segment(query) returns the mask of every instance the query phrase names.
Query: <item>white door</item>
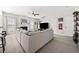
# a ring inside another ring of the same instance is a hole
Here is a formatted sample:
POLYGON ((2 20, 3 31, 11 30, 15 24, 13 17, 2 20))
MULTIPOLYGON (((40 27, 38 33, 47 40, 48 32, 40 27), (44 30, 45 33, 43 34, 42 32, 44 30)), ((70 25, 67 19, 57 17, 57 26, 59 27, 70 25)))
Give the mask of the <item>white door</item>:
POLYGON ((73 23, 73 17, 71 16, 69 16, 65 18, 64 23, 65 24, 64 27, 64 35, 67 36, 73 36, 73 30, 74 32, 73 26, 74 28, 73 23))

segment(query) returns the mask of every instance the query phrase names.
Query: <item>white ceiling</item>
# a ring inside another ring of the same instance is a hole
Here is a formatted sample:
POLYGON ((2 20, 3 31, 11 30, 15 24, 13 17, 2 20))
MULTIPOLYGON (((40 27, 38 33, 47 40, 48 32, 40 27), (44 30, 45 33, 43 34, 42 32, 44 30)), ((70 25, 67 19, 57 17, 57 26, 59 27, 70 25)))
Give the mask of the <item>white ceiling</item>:
POLYGON ((45 6, 41 7, 31 7, 31 9, 35 9, 39 11, 37 12, 40 12, 42 15, 42 13, 53 17, 64 16, 68 16, 72 15, 72 14, 75 10, 79 10, 79 7, 75 6, 77 7, 73 6, 73 7, 66 6, 45 6))
POLYGON ((57 17, 62 16, 60 17, 67 16, 72 16, 72 14, 75 10, 79 10, 79 7, 77 6, 71 6, 73 7, 69 6, 10 6, 8 7, 0 7, 0 10, 1 12, 4 11, 17 14, 27 15, 31 15, 32 11, 36 11, 37 12, 41 15, 44 15, 50 17, 57 17))

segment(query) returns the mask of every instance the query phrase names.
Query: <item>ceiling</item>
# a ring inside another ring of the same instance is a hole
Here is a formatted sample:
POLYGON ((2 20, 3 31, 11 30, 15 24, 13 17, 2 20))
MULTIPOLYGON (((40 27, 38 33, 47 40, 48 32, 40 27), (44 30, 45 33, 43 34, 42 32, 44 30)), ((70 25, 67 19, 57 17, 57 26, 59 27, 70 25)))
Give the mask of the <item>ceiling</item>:
POLYGON ((72 16, 72 14, 75 10, 79 10, 79 6, 10 6, 8 7, 0 7, 0 11, 4 11, 12 13, 26 15, 30 15, 31 16, 32 15, 32 11, 34 11, 38 13, 43 16, 52 17, 58 17, 62 16, 60 17, 68 16, 72 16))

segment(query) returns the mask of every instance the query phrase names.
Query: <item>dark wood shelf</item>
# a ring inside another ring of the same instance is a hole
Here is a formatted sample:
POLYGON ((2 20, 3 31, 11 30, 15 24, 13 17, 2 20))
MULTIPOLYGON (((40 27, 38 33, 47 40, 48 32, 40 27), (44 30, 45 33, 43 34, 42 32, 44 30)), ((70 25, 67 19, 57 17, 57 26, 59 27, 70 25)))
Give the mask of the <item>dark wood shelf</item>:
POLYGON ((79 31, 79 30, 73 30, 75 31, 79 31))
POLYGON ((79 11, 77 11, 73 12, 74 17, 73 15, 74 19, 73 22, 74 20, 74 24, 73 27, 74 25, 74 30, 73 39, 76 44, 79 42, 79 28, 78 30, 79 22, 79 11))
POLYGON ((73 25, 75 26, 79 26, 79 25, 73 25))
POLYGON ((79 21, 79 18, 78 20, 74 20, 74 22, 75 22, 79 21))

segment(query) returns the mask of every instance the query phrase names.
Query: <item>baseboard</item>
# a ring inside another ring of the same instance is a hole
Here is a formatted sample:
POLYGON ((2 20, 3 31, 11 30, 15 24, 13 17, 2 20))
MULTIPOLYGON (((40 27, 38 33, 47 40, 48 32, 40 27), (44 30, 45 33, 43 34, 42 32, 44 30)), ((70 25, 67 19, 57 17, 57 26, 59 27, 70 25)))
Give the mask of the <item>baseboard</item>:
POLYGON ((58 34, 54 34, 54 37, 57 36, 69 37, 74 37, 72 35, 68 36, 70 35, 64 35, 58 34))

